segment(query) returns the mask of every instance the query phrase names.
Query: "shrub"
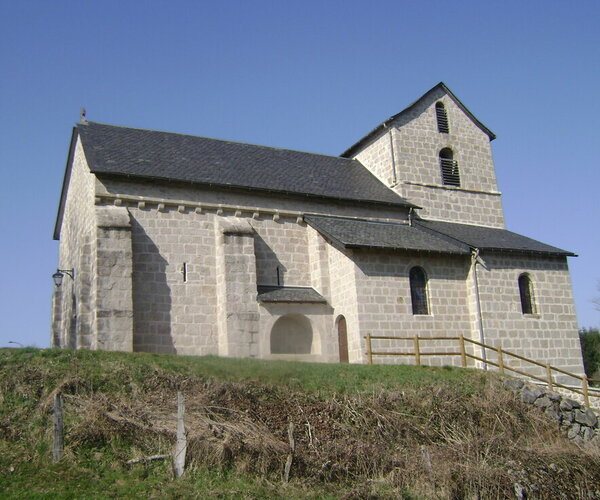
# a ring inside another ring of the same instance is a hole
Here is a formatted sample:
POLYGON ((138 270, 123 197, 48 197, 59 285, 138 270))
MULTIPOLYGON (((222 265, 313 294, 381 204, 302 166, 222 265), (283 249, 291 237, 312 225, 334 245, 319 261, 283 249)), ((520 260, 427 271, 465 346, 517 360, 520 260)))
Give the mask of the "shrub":
POLYGON ((600 379, 600 330, 597 328, 581 328, 579 332, 583 358, 584 367, 586 375, 591 378, 600 379))

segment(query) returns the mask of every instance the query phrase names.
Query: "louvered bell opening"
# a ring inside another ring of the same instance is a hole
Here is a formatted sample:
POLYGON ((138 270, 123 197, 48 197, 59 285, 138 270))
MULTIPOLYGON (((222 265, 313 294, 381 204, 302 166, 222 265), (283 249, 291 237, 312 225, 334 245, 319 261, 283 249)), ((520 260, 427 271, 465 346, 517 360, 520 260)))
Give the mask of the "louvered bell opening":
POLYGON ((449 133, 449 124, 446 111, 444 105, 441 103, 436 103, 436 112, 438 131, 441 133, 449 133))
POLYGON ((452 159, 440 158, 442 174, 442 180, 444 185, 448 185, 453 186, 460 187, 460 176, 458 167, 458 163, 452 159))

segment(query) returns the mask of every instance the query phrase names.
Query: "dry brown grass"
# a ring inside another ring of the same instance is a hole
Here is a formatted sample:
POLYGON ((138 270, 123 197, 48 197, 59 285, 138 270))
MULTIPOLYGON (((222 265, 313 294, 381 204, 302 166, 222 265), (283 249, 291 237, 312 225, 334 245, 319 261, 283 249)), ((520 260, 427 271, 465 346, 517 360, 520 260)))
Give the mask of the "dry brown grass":
MULTIPOLYGON (((145 386, 135 398, 79 393, 65 396, 69 411, 76 416, 69 432, 70 447, 105 445, 116 439, 130 441, 139 456, 156 452, 157 442, 167 449, 175 440, 176 390, 183 390, 186 397, 186 422, 189 442, 187 461, 192 466, 199 464, 273 477, 281 474, 289 449, 287 438, 288 421, 294 422, 296 446, 291 478, 312 482, 384 483, 394 490, 407 490, 428 498, 509 498, 520 485, 537 498, 561 498, 565 491, 572 492, 564 498, 585 498, 584 492, 592 492, 600 483, 600 463, 597 450, 582 448, 569 442, 557 431, 556 426, 535 409, 521 404, 511 393, 491 384, 483 392, 469 395, 456 393, 447 388, 432 388, 428 391, 384 391, 377 394, 336 397, 323 401, 300 392, 292 393, 252 383, 197 381, 188 378, 157 374, 146 381, 145 386)), ((63 392, 75 384, 65 381, 60 385, 63 392)), ((122 461, 139 457, 121 456, 122 461)))

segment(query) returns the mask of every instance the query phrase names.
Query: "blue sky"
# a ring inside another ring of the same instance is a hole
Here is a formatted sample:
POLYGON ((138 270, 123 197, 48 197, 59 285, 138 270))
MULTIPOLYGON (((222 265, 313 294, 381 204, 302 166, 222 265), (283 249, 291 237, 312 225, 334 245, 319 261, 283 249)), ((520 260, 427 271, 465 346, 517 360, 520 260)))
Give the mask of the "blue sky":
POLYGON ((2 171, 0 214, 2 281, 0 288, 0 347, 12 341, 44 347, 49 343, 50 300, 58 246, 52 234, 71 130, 83 105, 92 121, 165 130, 337 155, 383 120, 398 112, 442 79, 498 138, 492 143, 508 229, 578 253, 580 257, 570 259, 579 323, 583 326, 600 326, 600 314, 591 301, 600 295, 599 159, 600 105, 600 2, 514 1, 260 1, 56 1, 0 0, 0 167, 2 171))

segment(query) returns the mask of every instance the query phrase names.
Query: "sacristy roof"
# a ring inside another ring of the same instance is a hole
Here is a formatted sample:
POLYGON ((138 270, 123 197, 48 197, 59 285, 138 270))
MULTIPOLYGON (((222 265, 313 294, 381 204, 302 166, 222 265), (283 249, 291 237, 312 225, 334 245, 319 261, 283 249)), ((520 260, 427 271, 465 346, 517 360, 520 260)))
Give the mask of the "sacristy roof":
POLYGON ((468 246, 457 241, 453 241, 424 230, 419 227, 405 223, 376 221, 341 217, 310 215, 304 215, 304 221, 332 242, 345 248, 383 249, 390 250, 422 251, 439 253, 462 254, 469 254, 470 250, 468 246))
POLYGON ((470 254, 471 250, 476 248, 481 250, 564 256, 575 256, 575 254, 504 229, 419 219, 414 219, 411 225, 407 223, 375 221, 342 217, 313 215, 304 215, 304 221, 333 243, 344 248, 355 249, 375 249, 417 251, 451 254, 470 254))
POLYGON ((576 256, 575 253, 558 248, 505 229, 495 228, 430 220, 416 219, 415 225, 423 227, 428 230, 447 236, 468 245, 473 248, 491 251, 516 252, 568 256, 576 256))
POLYGON ((264 285, 260 285, 256 288, 258 289, 257 301, 265 303, 276 303, 280 302, 289 303, 326 303, 326 299, 314 289, 310 287, 268 286, 264 285))

